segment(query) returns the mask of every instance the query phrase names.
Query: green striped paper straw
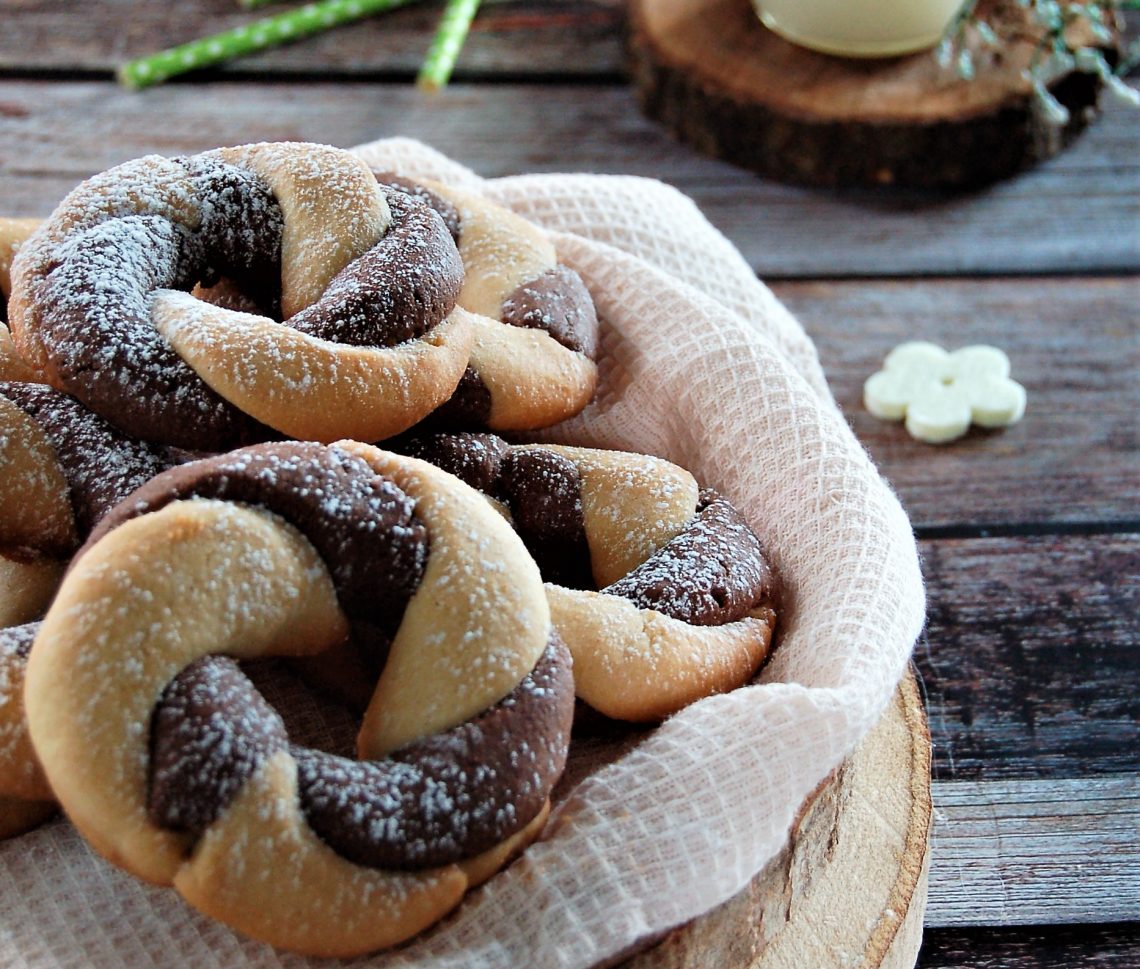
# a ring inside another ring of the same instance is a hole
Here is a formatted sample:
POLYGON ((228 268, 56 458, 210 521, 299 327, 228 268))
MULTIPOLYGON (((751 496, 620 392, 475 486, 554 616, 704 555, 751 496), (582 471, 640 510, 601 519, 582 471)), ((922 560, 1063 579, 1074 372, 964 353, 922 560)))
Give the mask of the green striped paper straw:
POLYGON ((437 91, 447 84, 467 35, 471 23, 478 8, 480 0, 448 0, 441 22, 416 81, 418 87, 423 90, 437 91))
POLYGON ((172 77, 262 50, 282 45, 370 15, 395 9, 408 4, 414 0, 321 0, 268 18, 123 64, 117 72, 121 83, 132 88, 145 88, 162 82, 172 77))

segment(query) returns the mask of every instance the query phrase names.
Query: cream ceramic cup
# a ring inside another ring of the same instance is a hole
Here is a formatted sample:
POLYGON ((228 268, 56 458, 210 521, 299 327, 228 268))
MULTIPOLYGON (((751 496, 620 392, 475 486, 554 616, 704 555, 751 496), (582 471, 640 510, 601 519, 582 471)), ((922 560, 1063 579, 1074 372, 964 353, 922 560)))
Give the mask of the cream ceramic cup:
POLYGON ((963 4, 963 0, 752 0, 763 24, 792 43, 827 53, 851 57, 879 57, 900 55, 934 47, 963 4))

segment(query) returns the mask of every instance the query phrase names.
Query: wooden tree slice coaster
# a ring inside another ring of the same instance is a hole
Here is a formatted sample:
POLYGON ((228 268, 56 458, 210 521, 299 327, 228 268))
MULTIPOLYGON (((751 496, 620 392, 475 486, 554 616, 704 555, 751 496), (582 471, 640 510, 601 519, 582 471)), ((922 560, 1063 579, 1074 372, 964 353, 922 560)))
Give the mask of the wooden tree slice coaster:
POLYGON ((710 913, 671 932, 650 949, 621 964, 621 969, 794 969, 821 966, 857 966, 861 969, 913 969, 920 948, 926 900, 932 810, 930 792, 931 744, 925 714, 914 675, 909 671, 880 722, 851 756, 810 796, 793 828, 788 846, 738 895, 710 913))
MULTIPOLYGON (((931 188, 979 185, 1003 178, 1056 154, 1085 128, 1094 115, 1101 81, 1092 75, 1074 72, 1056 80, 1049 89, 1071 111, 1068 124, 1060 128, 1046 121, 1023 74, 1041 34, 1031 12, 1013 0, 982 0, 978 11, 1002 38, 1015 38, 994 51, 973 40, 976 79, 965 82, 952 67, 941 67, 931 52, 887 59, 855 60, 817 53, 784 41, 761 24, 749 0, 630 0, 630 49, 633 79, 643 109, 697 149, 775 178, 821 186, 896 185, 931 188)), ((1081 32, 1069 36, 1076 45, 1099 46, 1092 35, 1081 32)))

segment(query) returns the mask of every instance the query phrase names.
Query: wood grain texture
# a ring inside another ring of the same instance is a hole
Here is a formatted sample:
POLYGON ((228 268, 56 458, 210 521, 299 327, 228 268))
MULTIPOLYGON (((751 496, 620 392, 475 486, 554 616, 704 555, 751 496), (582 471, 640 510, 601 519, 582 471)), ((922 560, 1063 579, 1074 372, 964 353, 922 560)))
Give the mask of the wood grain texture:
POLYGON ((918 646, 916 661, 924 683, 934 745, 934 777, 941 780, 1016 778, 1082 778, 1140 769, 1140 534, 1124 535, 922 541, 921 549, 928 596, 928 626, 918 646))
POLYGON ((514 85, 451 86, 436 98, 422 95, 407 85, 360 83, 184 84, 131 93, 106 82, 0 81, 0 208, 9 215, 42 215, 82 178, 148 151, 172 154, 255 140, 312 140, 347 146, 387 135, 416 136, 488 176, 534 171, 595 171, 658 177, 690 194, 764 278, 1133 271, 1140 266, 1140 158, 1134 150, 1140 113, 1113 107, 1071 150, 1027 175, 977 194, 953 196, 873 191, 822 193, 771 183, 673 142, 661 127, 641 116, 625 86, 514 85))
POLYGON ((940 280, 864 283, 783 283, 773 286, 815 341, 832 389, 849 422, 901 499, 919 531, 971 524, 975 527, 1140 521, 1140 386, 1139 278, 1093 279, 940 280), (1028 389, 1028 407, 1021 423, 1001 431, 972 430, 966 438, 948 445, 934 447, 912 439, 900 423, 878 421, 862 405, 862 386, 896 344, 913 339, 929 340, 951 349, 979 342, 1000 346, 1012 360, 1012 376, 1028 389))
POLYGON ((931 819, 929 735, 916 682, 908 672, 882 718, 851 756, 808 799, 792 828, 788 845, 739 894, 703 917, 673 931, 647 951, 621 964, 623 969, 801 969, 808 966, 858 965, 866 969, 911 969, 919 947, 926 900, 931 819))
MULTIPOLYGON (((785 40, 760 24, 750 0, 630 0, 632 79, 644 109, 688 144, 766 175, 801 183, 826 186, 891 184, 930 187, 982 185, 1011 175, 1059 152, 1089 123, 1100 83, 1093 75, 1074 73, 1054 79, 1052 93, 1071 111, 1067 126, 1048 123, 1038 108, 1025 73, 1043 33, 1032 13, 1012 0, 983 0, 978 13, 1008 41, 997 52, 972 36, 967 42, 977 68, 974 80, 961 80, 953 66, 941 66, 928 50, 904 57, 857 60, 819 54, 785 40)), ((1087 29, 1073 44, 1095 46, 1097 41, 1087 29)))
MULTIPOLYGON (((179 4, 117 0, 84 0, 83 16, 77 16, 73 0, 4 0, 5 29, 0 32, 0 70, 111 72, 123 61, 258 20, 288 8, 286 3, 269 4, 254 11, 243 11, 234 0, 181 0, 179 4)), ((475 77, 504 74, 548 76, 555 73, 570 77, 614 76, 621 64, 620 25, 624 16, 620 0, 514 0, 486 4, 480 12, 458 63, 459 76, 475 77)), ((431 2, 369 18, 287 47, 279 48, 227 64, 217 72, 265 76, 305 73, 356 76, 377 75, 412 77, 419 68, 442 13, 442 3, 431 2)))
POLYGON ((934 786, 935 818, 927 924, 933 926, 960 925, 986 926, 1091 922, 1121 922, 1140 919, 1140 847, 1135 836, 1140 827, 1140 778, 1130 775, 1095 779, 991 782, 943 782, 934 786))
POLYGON ((1124 969, 1140 965, 1140 926, 1133 924, 1110 925, 998 928, 951 928, 927 930, 916 969, 963 969, 967 967, 999 967, 1003 969, 1124 969))
MULTIPOLYGON (((1140 847, 1134 836, 1140 824, 1140 781, 1134 773, 1097 778, 934 782, 934 820, 928 885, 908 879, 905 896, 892 901, 881 896, 885 854, 881 839, 891 836, 904 805, 899 756, 908 746, 897 702, 860 750, 811 800, 793 830, 790 845, 740 895, 624 964, 622 969, 694 969, 706 966, 761 969, 839 964, 842 953, 868 968, 912 966, 918 933, 904 934, 900 927, 924 900, 926 931, 949 926, 993 926, 1126 921, 1140 919, 1140 847), (893 932, 878 944, 860 942, 859 927, 879 905, 893 932), (879 791, 866 786, 871 775, 879 779, 879 791)), ((1001 965, 1038 965, 1033 962, 1004 962, 1004 956, 1028 950, 993 950, 1001 965)), ((949 934, 935 948, 944 957, 956 950, 949 934)), ((908 757, 914 771, 916 746, 908 757)), ((904 858, 918 851, 898 849, 904 858)), ((925 765, 911 776, 925 775, 925 765)))

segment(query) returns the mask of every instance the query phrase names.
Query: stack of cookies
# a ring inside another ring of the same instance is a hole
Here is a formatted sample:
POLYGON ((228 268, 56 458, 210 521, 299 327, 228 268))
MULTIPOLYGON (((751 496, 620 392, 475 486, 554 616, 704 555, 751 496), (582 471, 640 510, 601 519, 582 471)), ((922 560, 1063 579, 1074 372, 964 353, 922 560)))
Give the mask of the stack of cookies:
POLYGON ((0 347, 0 834, 14 835, 60 808, 100 854, 145 880, 175 887, 191 905, 249 935, 290 951, 345 957, 400 943, 434 923, 541 834, 568 752, 576 703, 614 720, 656 722, 699 698, 747 683, 769 654, 780 589, 758 538, 731 502, 660 457, 509 441, 581 413, 597 390, 598 323, 590 293, 541 229, 478 196, 401 173, 374 172, 353 154, 313 144, 258 144, 175 159, 143 157, 84 182, 43 224, 0 223, 0 280, 7 303, 0 347), (299 745, 241 664, 282 657, 359 716, 355 758, 299 745))

